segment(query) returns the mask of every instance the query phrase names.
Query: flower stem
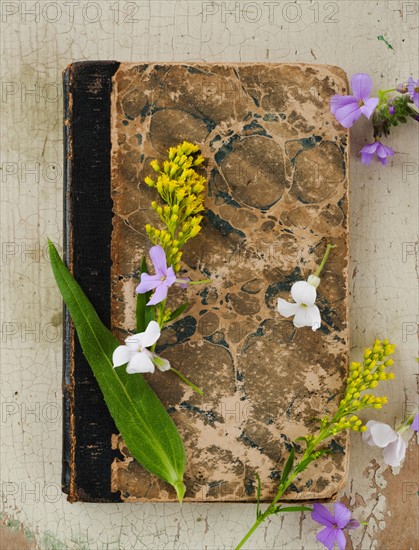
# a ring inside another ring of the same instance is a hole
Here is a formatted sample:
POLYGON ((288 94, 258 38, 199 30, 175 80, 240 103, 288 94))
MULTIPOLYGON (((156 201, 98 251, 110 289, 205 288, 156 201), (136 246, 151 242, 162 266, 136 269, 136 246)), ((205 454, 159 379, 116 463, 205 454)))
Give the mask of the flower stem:
POLYGON ((202 390, 196 386, 191 382, 181 373, 176 369, 173 366, 169 369, 174 372, 182 381, 190 387, 197 393, 201 396, 204 394, 202 390))
POLYGON ((202 279, 204 280, 193 281, 189 281, 188 285, 201 284, 205 284, 213 282, 210 280, 212 279, 202 279))
POLYGON ((413 413, 407 417, 399 426, 396 430, 397 432, 402 433, 408 429, 412 423, 417 413, 413 413))
POLYGON ((328 259, 329 254, 331 249, 336 247, 336 245, 328 244, 327 245, 326 250, 325 252, 322 260, 321 263, 317 269, 314 274, 314 276, 319 277, 320 274, 326 263, 328 259))
POLYGON ((380 90, 380 92, 384 94, 385 93, 395 92, 396 90, 396 88, 392 89, 384 90, 380 90))
POLYGON ((265 519, 264 514, 261 514, 257 519, 253 525, 242 539, 235 548, 235 550, 240 550, 243 546, 251 536, 253 533, 265 519))

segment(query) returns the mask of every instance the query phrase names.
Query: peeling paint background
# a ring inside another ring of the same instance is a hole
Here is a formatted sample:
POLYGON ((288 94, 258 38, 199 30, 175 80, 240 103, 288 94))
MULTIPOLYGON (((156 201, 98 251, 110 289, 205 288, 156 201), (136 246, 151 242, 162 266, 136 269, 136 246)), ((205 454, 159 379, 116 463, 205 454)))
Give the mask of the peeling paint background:
MULTIPOLYGON (((137 1, 94 2, 82 0, 61 3, 46 1, 8 2, 1 0, 1 79, 2 139, 1 180, 2 250, 1 457, 2 510, 1 515, 2 548, 83 549, 210 549, 231 548, 253 522, 254 506, 245 504, 184 504, 180 511, 177 504, 68 504, 60 491, 61 459, 61 300, 53 281, 46 252, 46 236, 59 245, 62 241, 62 94, 61 73, 67 64, 76 60, 109 59, 140 61, 318 62, 341 66, 349 75, 359 71, 369 72, 374 78, 374 92, 418 75, 418 3, 405 1, 265 2, 137 1)), ((368 124, 361 120, 351 134, 351 261, 350 304, 351 346, 354 358, 377 336, 388 337, 398 345, 396 356, 396 381, 388 383, 389 407, 363 416, 397 423, 417 406, 417 304, 418 134, 414 124, 395 130, 390 143, 397 153, 386 169, 374 162, 369 168, 361 165, 356 152, 372 137, 368 124)), ((362 444, 358 435, 351 436, 350 472, 342 497, 368 525, 352 532, 349 549, 418 549, 417 510, 418 473, 418 445, 411 436, 407 459, 396 476, 382 466, 380 451, 362 444)), ((297 514, 270 520, 255 533, 247 548, 306 550, 322 547, 314 540, 317 527, 308 516, 297 514)))

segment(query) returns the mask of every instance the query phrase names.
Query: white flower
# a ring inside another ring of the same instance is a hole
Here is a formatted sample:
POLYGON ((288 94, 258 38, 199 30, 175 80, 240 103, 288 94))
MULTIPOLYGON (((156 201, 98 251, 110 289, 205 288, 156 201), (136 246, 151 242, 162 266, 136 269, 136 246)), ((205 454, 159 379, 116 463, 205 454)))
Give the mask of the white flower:
POLYGON ((362 435, 363 440, 369 445, 383 448, 384 463, 393 467, 399 467, 405 456, 406 450, 406 444, 400 433, 397 432, 387 424, 371 420, 366 423, 367 429, 362 435))
POLYGON ((159 338, 161 333, 159 325, 156 321, 150 321, 145 331, 128 337, 125 340, 126 345, 122 345, 116 348, 113 354, 113 368, 129 363, 125 371, 130 374, 137 373, 145 373, 147 372, 154 373, 156 365, 162 371, 166 371, 170 369, 170 364, 168 360, 162 358, 147 348, 155 344, 159 338))
POLYGON ((299 281, 293 284, 291 288, 291 295, 296 303, 290 303, 279 297, 277 305, 279 313, 285 317, 295 316, 293 322, 295 327, 299 328, 305 326, 310 326, 314 332, 321 326, 321 318, 319 308, 315 305, 316 297, 316 287, 320 281, 319 277, 310 276, 314 278, 311 282, 299 281))

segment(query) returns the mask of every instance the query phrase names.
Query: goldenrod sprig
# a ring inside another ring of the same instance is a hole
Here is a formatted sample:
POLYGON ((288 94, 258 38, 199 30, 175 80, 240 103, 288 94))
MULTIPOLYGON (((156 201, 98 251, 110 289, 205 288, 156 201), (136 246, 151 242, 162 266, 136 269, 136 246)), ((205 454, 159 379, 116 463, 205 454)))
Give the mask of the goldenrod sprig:
POLYGON ((145 183, 156 190, 164 204, 160 204, 156 201, 151 202, 151 206, 166 227, 160 230, 148 223, 145 228, 148 236, 153 244, 162 246, 166 253, 168 265, 172 265, 175 271, 179 271, 182 253, 181 248, 187 241, 200 233, 202 217, 201 213, 204 209, 204 199, 206 184, 206 178, 197 173, 195 169, 204 162, 204 157, 200 154, 198 146, 186 141, 176 147, 170 147, 167 160, 164 161, 162 166, 154 159, 150 164, 159 175, 155 182, 151 177, 145 177, 145 183))
POLYGON ((321 446, 328 439, 347 430, 362 432, 367 429, 355 413, 366 408, 381 409, 388 399, 384 396, 378 397, 370 393, 362 393, 376 388, 381 381, 394 379, 394 373, 386 370, 394 363, 390 357, 394 352, 395 346, 387 340, 376 340, 371 348, 365 349, 362 363, 353 361, 350 365, 345 393, 339 404, 338 409, 332 417, 325 416, 319 420, 320 426, 317 433, 299 437, 296 441, 304 441, 306 445, 306 450, 300 459, 294 464, 295 452, 293 448, 285 465, 276 496, 264 512, 260 512, 260 503, 258 498, 256 521, 237 546, 236 550, 240 549, 258 527, 262 523, 271 515, 281 513, 312 510, 305 506, 284 507, 278 503, 281 498, 295 478, 308 467, 310 463, 325 455, 333 452, 329 446, 321 446))

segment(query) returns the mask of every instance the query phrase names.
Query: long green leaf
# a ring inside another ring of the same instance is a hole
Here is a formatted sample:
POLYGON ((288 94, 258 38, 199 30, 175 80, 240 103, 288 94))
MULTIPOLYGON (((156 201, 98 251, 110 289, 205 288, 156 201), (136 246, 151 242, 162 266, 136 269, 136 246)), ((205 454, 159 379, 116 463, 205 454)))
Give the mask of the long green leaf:
POLYGON ((83 352, 92 369, 100 387, 109 410, 130 452, 139 463, 150 472, 170 484, 175 488, 179 501, 183 499, 185 488, 183 477, 186 459, 183 444, 175 425, 159 399, 140 374, 127 374, 124 366, 113 369, 112 355, 119 342, 102 323, 92 305, 59 256, 53 244, 49 240, 49 251, 51 264, 56 281, 75 326, 83 352))
POLYGON ((186 302, 180 306, 174 311, 171 314, 167 322, 167 323, 171 322, 178 317, 186 310, 189 305, 189 302, 186 302))
POLYGON ((287 461, 284 467, 280 482, 282 483, 287 480, 289 474, 292 468, 294 461, 295 451, 294 446, 291 451, 287 461))

